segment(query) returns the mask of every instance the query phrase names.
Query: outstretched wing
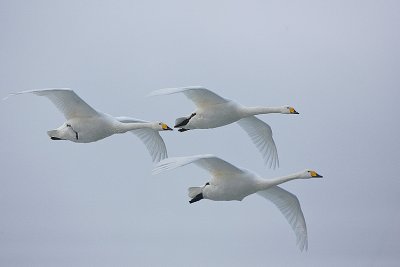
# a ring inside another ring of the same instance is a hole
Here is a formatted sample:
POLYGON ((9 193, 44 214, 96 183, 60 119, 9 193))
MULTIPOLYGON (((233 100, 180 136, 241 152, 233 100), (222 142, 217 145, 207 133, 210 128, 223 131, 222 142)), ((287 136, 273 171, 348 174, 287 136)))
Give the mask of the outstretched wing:
POLYGON ((184 157, 178 157, 168 158, 161 161, 156 165, 152 172, 153 174, 157 174, 167 170, 169 170, 184 166, 188 164, 193 163, 202 168, 206 170, 214 177, 226 176, 245 173, 244 171, 229 163, 215 156, 210 154, 204 155, 199 155, 184 157))
POLYGON ((275 143, 272 136, 272 131, 270 126, 261 120, 254 116, 250 116, 239 120, 237 122, 247 133, 259 151, 260 151, 265 162, 270 168, 274 168, 279 167, 278 155, 275 143))
POLYGON ((193 102, 197 107, 201 108, 206 107, 210 105, 214 105, 228 102, 231 100, 226 99, 207 89, 203 87, 199 86, 189 86, 191 87, 172 88, 168 88, 156 90, 149 94, 149 96, 164 95, 172 94, 177 93, 182 93, 193 102))
MULTIPOLYGON (((158 162, 168 157, 166 146, 163 140, 158 131, 148 128, 143 128, 130 131, 137 136, 138 136, 140 140, 144 143, 150 154, 152 158, 153 162, 158 162)), ((144 123, 149 121, 142 120, 126 117, 116 117, 117 120, 123 123, 144 123)))
POLYGON ((16 93, 9 95, 17 95, 27 93, 32 93, 39 96, 44 96, 48 98, 64 115, 67 120, 72 118, 81 117, 88 117, 97 116, 98 112, 90 106, 77 95, 73 90, 64 88, 56 88, 52 89, 43 89, 24 91, 16 93))
POLYGON ((308 249, 308 244, 307 231, 305 219, 298 199, 295 195, 277 186, 274 186, 266 190, 257 192, 261 196, 271 201, 281 212, 283 214, 295 233, 298 245, 301 251, 308 249))

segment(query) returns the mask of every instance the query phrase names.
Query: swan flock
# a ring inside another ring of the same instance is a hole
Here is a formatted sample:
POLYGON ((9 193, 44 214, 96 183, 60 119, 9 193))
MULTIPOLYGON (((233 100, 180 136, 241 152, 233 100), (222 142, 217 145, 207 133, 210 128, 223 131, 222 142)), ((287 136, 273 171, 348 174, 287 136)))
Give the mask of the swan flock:
MULTIPOLYGON (((173 130, 166 123, 159 121, 152 122, 128 117, 115 117, 99 111, 90 106, 72 90, 67 88, 52 88, 18 92, 9 95, 17 95, 29 93, 47 97, 58 109, 64 116, 66 120, 60 127, 46 132, 51 140, 66 140, 78 143, 86 143, 95 142, 115 134, 130 132, 136 135, 145 145, 150 154, 155 166, 152 172, 154 174, 184 166, 192 163, 208 171, 211 176, 210 180, 200 186, 188 188, 188 194, 190 199, 189 203, 194 203, 204 199, 216 201, 240 201, 252 194, 257 194, 270 201, 279 209, 290 225, 296 237, 298 246, 301 251, 308 249, 307 229, 305 219, 298 198, 293 194, 283 189, 277 185, 296 179, 323 178, 316 171, 308 169, 285 176, 271 179, 263 179, 258 175, 247 170, 239 168, 218 157, 210 154, 181 157, 168 157, 166 145, 159 132, 173 130)), ((210 129, 224 126, 236 122, 248 135, 261 154, 265 164, 271 168, 279 167, 278 155, 271 128, 268 124, 256 117, 256 115, 273 113, 290 114, 299 114, 292 106, 263 107, 247 107, 218 95, 210 90, 200 86, 169 88, 154 91, 148 96, 155 96, 182 93, 195 104, 196 108, 189 115, 175 119, 175 127, 180 132, 198 129, 210 129)))

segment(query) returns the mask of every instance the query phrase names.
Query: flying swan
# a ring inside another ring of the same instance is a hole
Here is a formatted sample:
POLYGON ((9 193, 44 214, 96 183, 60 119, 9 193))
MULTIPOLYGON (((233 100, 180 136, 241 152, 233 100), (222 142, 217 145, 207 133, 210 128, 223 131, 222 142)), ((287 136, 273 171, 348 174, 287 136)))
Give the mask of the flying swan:
POLYGON ((156 164, 152 172, 153 174, 157 174, 163 171, 173 169, 193 163, 209 172, 212 176, 211 180, 202 186, 196 187, 190 187, 188 190, 188 195, 192 199, 188 202, 193 203, 203 199, 208 199, 216 201, 228 201, 235 200, 240 201, 249 195, 256 193, 270 201, 281 211, 292 228, 296 236, 297 244, 301 251, 308 249, 307 229, 303 213, 301 209, 299 201, 295 195, 277 186, 278 185, 294 179, 305 179, 323 177, 312 170, 306 170, 282 177, 271 179, 263 179, 259 176, 247 170, 241 169, 213 155, 195 155, 195 156, 167 158, 156 164))
POLYGON ((16 95, 28 93, 32 93, 39 96, 46 96, 63 114, 67 121, 57 129, 46 132, 52 140, 67 140, 78 143, 88 143, 97 141, 118 133, 123 133, 130 131, 139 137, 146 146, 152 158, 153 162, 157 162, 167 157, 167 152, 165 144, 158 131, 173 130, 162 122, 152 122, 126 117, 114 117, 96 110, 90 106, 76 94, 73 90, 66 88, 53 88, 49 89, 43 89, 24 91, 9 95, 16 95))
POLYGON ((294 108, 289 106, 273 107, 247 107, 222 97, 212 91, 200 86, 193 86, 189 87, 160 89, 152 92, 148 96, 164 95, 178 93, 182 93, 188 98, 193 101, 197 108, 188 116, 176 119, 174 128, 180 128, 179 131, 182 132, 193 129, 203 129, 216 128, 236 122, 245 130, 262 155, 265 163, 271 168, 279 167, 278 156, 276 146, 273 139, 271 127, 267 124, 254 116, 260 114, 276 113, 289 114, 299 114, 294 108))

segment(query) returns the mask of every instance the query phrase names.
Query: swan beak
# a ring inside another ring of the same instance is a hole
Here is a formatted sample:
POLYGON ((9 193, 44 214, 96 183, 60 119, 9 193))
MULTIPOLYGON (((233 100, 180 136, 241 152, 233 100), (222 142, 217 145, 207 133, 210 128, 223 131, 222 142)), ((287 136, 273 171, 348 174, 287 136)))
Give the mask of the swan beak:
POLYGON ((292 107, 288 108, 290 109, 290 114, 300 114, 292 107))
POLYGON ((52 141, 53 140, 65 140, 57 137, 56 137, 50 137, 52 141))
POLYGON ((168 130, 172 131, 173 129, 169 127, 169 126, 164 123, 162 125, 162 129, 164 130, 168 130))
POLYGON ((311 175, 312 177, 323 178, 323 177, 324 176, 320 175, 314 171, 311 171, 311 175))

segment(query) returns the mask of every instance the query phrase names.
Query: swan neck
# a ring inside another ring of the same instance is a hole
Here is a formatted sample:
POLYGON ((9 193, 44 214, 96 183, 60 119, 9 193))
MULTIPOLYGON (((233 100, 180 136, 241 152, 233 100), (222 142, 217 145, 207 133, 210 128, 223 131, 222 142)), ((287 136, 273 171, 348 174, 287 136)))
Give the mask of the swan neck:
POLYGON ((115 126, 116 132, 119 133, 124 133, 133 130, 135 130, 143 128, 151 128, 152 126, 152 124, 150 123, 124 123, 118 122, 115 126))
POLYGON ((275 178, 271 179, 264 179, 261 183, 261 190, 264 190, 269 188, 273 186, 281 184, 291 180, 298 179, 300 178, 298 173, 294 174, 275 178))
POLYGON ((245 111, 249 116, 254 115, 262 114, 275 113, 281 113, 282 111, 283 110, 279 107, 247 107, 246 106, 245 111))

